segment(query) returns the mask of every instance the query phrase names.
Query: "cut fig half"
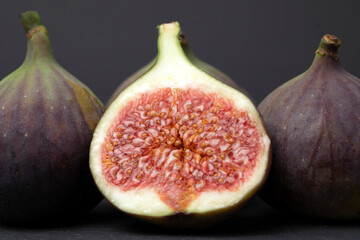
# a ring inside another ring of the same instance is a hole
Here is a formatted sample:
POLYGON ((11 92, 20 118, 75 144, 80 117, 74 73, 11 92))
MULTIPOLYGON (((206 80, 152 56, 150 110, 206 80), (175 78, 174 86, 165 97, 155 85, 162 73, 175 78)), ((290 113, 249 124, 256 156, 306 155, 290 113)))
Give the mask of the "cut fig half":
MULTIPOLYGON (((180 27, 177 22, 159 25, 158 54, 156 62, 149 71, 122 91, 109 107, 96 128, 91 146, 90 167, 96 184, 107 200, 124 212, 158 222, 168 216, 181 216, 183 220, 188 215, 205 216, 204 220, 213 213, 220 215, 242 205, 255 193, 264 182, 268 172, 270 161, 269 157, 270 141, 259 114, 252 102, 242 93, 220 82, 194 66, 184 53, 178 38, 180 27)), ((191 221, 186 222, 189 226, 191 221)))

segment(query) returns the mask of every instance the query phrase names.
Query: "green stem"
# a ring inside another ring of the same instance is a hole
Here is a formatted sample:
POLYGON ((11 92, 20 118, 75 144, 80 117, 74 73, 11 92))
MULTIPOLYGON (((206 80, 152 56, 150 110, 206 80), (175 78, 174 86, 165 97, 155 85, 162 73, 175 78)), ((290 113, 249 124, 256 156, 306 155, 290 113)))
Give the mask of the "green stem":
POLYGON ((27 37, 28 41, 27 52, 24 64, 33 63, 39 63, 39 61, 46 63, 51 63, 55 61, 52 52, 47 30, 42 24, 39 14, 35 10, 30 10, 20 15, 21 22, 22 22, 24 29, 27 33, 26 37, 27 37))
POLYGON ((336 60, 338 59, 339 55, 338 47, 339 48, 341 44, 341 43, 340 39, 337 37, 333 35, 326 34, 321 40, 318 48, 316 52, 318 54, 322 56, 324 56, 326 55, 331 57, 336 60))
POLYGON ((42 25, 42 23, 39 15, 37 11, 31 10, 30 10, 20 14, 20 18, 23 25, 24 30, 27 32, 36 27, 42 25))

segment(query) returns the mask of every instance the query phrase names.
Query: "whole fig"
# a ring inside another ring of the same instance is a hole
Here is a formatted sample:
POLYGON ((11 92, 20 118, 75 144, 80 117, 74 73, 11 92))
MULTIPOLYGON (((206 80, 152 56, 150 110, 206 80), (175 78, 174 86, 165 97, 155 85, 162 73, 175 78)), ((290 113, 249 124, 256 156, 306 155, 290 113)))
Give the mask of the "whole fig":
POLYGON ((360 79, 343 70, 338 58, 338 48, 341 42, 335 35, 324 35, 316 52, 314 61, 307 71, 284 84, 275 90, 262 101, 259 107, 269 131, 272 142, 273 162, 268 181, 261 194, 264 200, 272 206, 278 209, 317 217, 342 219, 359 217, 360 211, 360 100, 360 79))
POLYGON ((93 132, 104 110, 104 106, 96 96, 85 86, 58 64, 53 56, 46 28, 41 23, 39 16, 36 11, 28 11, 20 16, 27 35, 28 43, 26 58, 20 67, 0 82, 0 217, 1 221, 13 223, 23 223, 50 222, 63 216, 83 212, 95 206, 102 198, 93 183, 88 165, 90 143, 92 138, 93 132))

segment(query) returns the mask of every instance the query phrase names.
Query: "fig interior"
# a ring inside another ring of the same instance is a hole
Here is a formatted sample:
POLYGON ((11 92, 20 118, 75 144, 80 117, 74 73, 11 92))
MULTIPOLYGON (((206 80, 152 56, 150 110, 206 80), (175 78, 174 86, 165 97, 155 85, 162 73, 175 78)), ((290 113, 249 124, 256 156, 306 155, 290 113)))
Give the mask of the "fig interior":
POLYGON ((207 93, 195 88, 185 90, 173 88, 161 88, 154 91, 144 93, 134 100, 126 104, 118 114, 108 131, 101 149, 102 172, 109 184, 115 185, 123 191, 150 187, 156 191, 162 201, 175 211, 180 212, 185 211, 186 207, 204 191, 235 191, 252 175, 253 171, 259 160, 259 153, 263 147, 261 142, 262 134, 256 127, 255 123, 249 117, 246 111, 237 108, 231 100, 220 97, 215 93, 207 93))

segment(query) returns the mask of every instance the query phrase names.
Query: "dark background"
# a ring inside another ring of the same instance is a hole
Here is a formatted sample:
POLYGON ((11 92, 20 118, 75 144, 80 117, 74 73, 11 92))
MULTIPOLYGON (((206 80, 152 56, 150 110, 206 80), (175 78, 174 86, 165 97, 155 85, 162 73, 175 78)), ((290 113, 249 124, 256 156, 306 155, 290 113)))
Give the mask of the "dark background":
POLYGON ((44 24, 48 29, 55 56, 62 66, 91 88, 102 101, 106 102, 116 87, 127 77, 154 58, 157 53, 157 31, 156 26, 162 23, 177 20, 188 36, 192 48, 197 56, 226 73, 248 91, 257 104, 269 93, 281 84, 306 70, 311 63, 316 49, 321 38, 326 33, 335 34, 342 40, 340 56, 343 67, 356 76, 360 76, 360 1, 268 1, 184 0, 180 1, 162 0, 130 0, 126 1, 114 0, 64 0, 58 1, 0 0, 0 27, 1 31, 0 50, 0 80, 15 69, 24 61, 26 47, 26 39, 18 15, 22 12, 31 9, 38 10, 44 24))
MULTIPOLYGON (((54 53, 59 63, 66 69, 91 88, 98 97, 105 103, 119 84, 127 77, 154 58, 157 52, 157 33, 156 26, 162 23, 177 20, 188 37, 192 48, 198 57, 225 72, 249 92, 257 104, 268 94, 278 86, 306 70, 310 65, 321 37, 326 33, 335 34, 341 39, 340 58, 345 69, 356 76, 360 76, 360 1, 235 1, 185 0, 179 1, 161 0, 134 0, 130 1, 108 0, 58 1, 0 0, 0 80, 15 69, 24 61, 26 47, 26 38, 18 17, 20 13, 30 9, 38 10, 44 24, 48 29, 54 53)), ((204 238, 301 239, 360 239, 359 222, 330 222, 304 219, 282 215, 269 208, 257 199, 247 209, 225 224, 201 233, 176 233, 149 226, 117 212, 104 202, 84 219, 72 221, 69 225, 37 229, 15 228, 0 226, 0 239, 101 239, 140 238, 154 239, 166 235, 170 238, 204 238)))

